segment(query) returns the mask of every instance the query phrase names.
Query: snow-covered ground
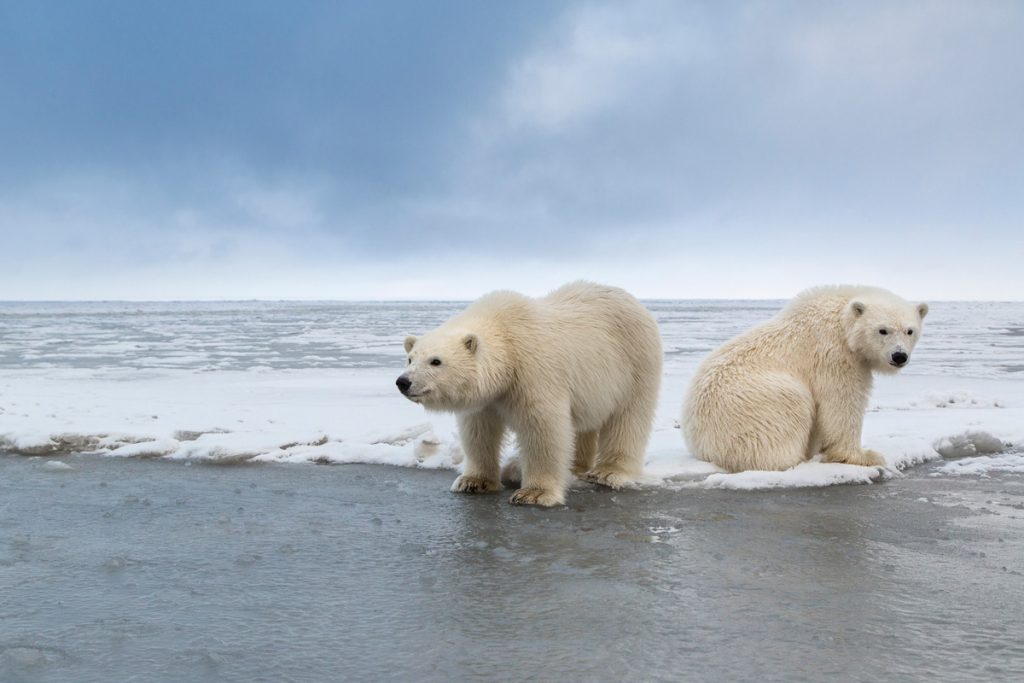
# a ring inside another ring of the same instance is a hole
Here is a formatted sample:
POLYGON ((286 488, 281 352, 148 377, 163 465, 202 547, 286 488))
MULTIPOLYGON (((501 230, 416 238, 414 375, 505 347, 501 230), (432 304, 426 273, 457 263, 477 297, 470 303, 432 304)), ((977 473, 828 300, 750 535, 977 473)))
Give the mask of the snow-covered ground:
MULTIPOLYGON (((462 458, 451 415, 426 413, 400 396, 393 384, 403 365, 402 338, 432 327, 462 307, 456 303, 225 303, 104 303, 0 303, 0 451, 29 455, 59 456, 74 467, 74 454, 86 453, 122 457, 306 463, 373 463, 406 467, 457 468, 462 458)), ((686 451, 677 423, 685 385, 700 359, 717 344, 772 315, 783 302, 649 302, 661 325, 667 357, 662 395, 647 459, 647 485, 744 489, 862 483, 893 476, 913 465, 944 457, 950 459, 935 476, 1024 471, 1024 303, 933 303, 922 340, 907 370, 897 377, 879 377, 865 423, 864 444, 886 455, 889 470, 810 462, 786 472, 725 474, 686 451)))

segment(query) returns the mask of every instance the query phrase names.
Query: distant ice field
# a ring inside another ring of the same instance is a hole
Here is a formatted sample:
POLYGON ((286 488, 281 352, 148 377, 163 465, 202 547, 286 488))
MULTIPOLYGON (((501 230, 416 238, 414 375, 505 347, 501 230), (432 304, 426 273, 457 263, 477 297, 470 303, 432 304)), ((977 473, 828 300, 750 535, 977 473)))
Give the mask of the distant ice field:
MULTIPOLYGON (((0 452, 51 458, 72 468, 79 457, 162 458, 185 461, 311 463, 369 463, 397 466, 457 469, 462 460, 452 416, 427 412, 398 395, 393 382, 404 366, 403 337, 430 329, 466 306, 464 302, 279 302, 55 303, 0 303, 0 452)), ((810 462, 786 472, 726 474, 694 458, 686 449, 677 425, 683 394, 696 365, 712 348, 778 312, 783 301, 648 301, 660 324, 666 354, 662 394, 646 465, 648 486, 750 489, 859 483, 897 476, 902 469, 930 460, 949 459, 933 476, 986 476, 991 472, 1024 474, 1024 303, 974 302, 932 302, 923 337, 907 369, 896 377, 878 377, 865 424, 864 444, 886 455, 888 470, 810 462)))

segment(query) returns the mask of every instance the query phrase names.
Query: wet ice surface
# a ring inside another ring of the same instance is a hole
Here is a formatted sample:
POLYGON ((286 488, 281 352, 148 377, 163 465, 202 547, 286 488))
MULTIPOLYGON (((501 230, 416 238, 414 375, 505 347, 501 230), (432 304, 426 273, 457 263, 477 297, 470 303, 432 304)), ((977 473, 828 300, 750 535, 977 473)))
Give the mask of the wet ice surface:
POLYGON ((512 508, 504 495, 458 496, 446 492, 452 473, 376 466, 302 467, 275 465, 217 466, 91 456, 63 458, 72 469, 49 469, 45 459, 0 455, 0 679, 8 683, 65 681, 610 680, 800 681, 815 680, 985 681, 1020 680, 1024 673, 1024 481, 1018 474, 966 479, 928 476, 940 463, 923 464, 903 478, 871 486, 754 491, 648 489, 615 493, 583 487, 573 492, 571 507, 554 510, 512 508))

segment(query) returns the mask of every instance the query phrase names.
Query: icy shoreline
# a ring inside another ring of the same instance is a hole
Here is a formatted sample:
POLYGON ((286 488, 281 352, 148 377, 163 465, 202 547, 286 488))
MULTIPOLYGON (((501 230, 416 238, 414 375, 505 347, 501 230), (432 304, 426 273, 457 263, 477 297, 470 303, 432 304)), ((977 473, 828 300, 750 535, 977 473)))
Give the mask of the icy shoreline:
MULTIPOLYGON (((153 458, 189 462, 366 463, 418 468, 457 469, 462 459, 452 415, 430 414, 400 396, 393 383, 403 364, 403 335, 430 329, 464 306, 457 302, 358 302, 0 303, 0 451, 73 460, 79 452, 119 458, 153 458)), ((666 301, 646 303, 658 319, 666 355, 660 402, 646 459, 645 486, 750 489, 862 483, 891 477, 926 461, 947 458, 936 476, 984 476, 989 471, 1015 472, 1024 462, 1024 364, 1024 303, 934 302, 922 340, 908 368, 895 377, 878 377, 865 420, 863 443, 887 457, 887 470, 810 462, 786 472, 726 474, 688 454, 677 425, 684 391, 699 360, 725 340, 773 315, 784 301, 666 301)))
MULTIPOLYGON (((131 458, 161 458, 186 461, 344 464, 357 463, 455 470, 463 460, 452 416, 428 413, 401 398, 393 386, 394 371, 382 368, 304 369, 201 372, 182 370, 88 369, 8 369, 0 385, 0 450, 14 454, 59 457, 82 453, 131 458)), ((809 462, 785 472, 724 473, 688 454, 678 428, 678 412, 689 373, 677 370, 667 373, 646 463, 645 486, 757 489, 864 483, 892 477, 917 464, 945 457, 959 458, 938 471, 950 476, 969 472, 982 475, 991 467, 1012 472, 1024 470, 1024 455, 1012 452, 1024 441, 1024 381, 910 375, 879 379, 865 421, 864 444, 886 455, 888 469, 809 462)), ((506 456, 515 450, 514 442, 506 445, 506 456)))

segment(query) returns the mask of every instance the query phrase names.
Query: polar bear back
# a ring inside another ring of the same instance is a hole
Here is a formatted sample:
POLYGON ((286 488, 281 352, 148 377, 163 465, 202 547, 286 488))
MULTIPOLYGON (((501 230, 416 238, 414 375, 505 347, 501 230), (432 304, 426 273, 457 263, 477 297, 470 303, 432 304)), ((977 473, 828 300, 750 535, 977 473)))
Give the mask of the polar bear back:
POLYGON ((660 334, 652 314, 631 295, 620 289, 582 281, 568 284, 541 298, 533 299, 511 292, 494 292, 474 302, 455 323, 462 328, 483 330, 483 337, 500 338, 509 355, 508 362, 515 368, 517 389, 530 393, 530 400, 541 402, 556 395, 568 395, 574 418, 581 430, 594 429, 638 393, 656 395, 660 384, 662 361, 660 334))

